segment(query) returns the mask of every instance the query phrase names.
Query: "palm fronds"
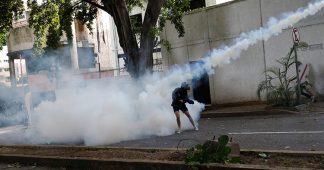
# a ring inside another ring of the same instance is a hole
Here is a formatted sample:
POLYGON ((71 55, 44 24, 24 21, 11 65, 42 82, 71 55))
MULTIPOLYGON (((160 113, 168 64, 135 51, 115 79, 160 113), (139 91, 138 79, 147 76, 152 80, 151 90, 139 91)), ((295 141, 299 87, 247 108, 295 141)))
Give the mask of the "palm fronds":
MULTIPOLYGON (((296 81, 297 77, 295 76, 289 76, 289 71, 296 63, 292 54, 293 54, 294 48, 297 48, 298 46, 295 47, 292 47, 289 52, 285 57, 281 58, 277 61, 280 65, 280 67, 276 67, 268 68, 265 70, 264 74, 266 74, 266 80, 261 82, 258 86, 257 93, 257 94, 260 100, 262 92, 266 92, 267 99, 267 103, 272 105, 281 106, 293 106, 296 98, 296 89, 297 85, 296 81)), ((304 44, 300 45, 304 47, 304 44)))

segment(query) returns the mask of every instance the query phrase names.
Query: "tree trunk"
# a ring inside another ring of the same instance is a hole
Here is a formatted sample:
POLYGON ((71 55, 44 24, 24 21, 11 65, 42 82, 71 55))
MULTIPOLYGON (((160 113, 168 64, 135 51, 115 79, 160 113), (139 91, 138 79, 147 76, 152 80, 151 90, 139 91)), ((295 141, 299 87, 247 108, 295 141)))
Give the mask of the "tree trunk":
POLYGON ((149 0, 147 6, 141 34, 140 49, 140 61, 141 59, 140 65, 140 69, 139 71, 141 75, 142 75, 148 72, 152 72, 153 64, 153 52, 155 36, 153 35, 152 30, 156 25, 158 18, 159 17, 164 0, 149 0))
POLYGON ((139 54, 139 49, 134 32, 132 31, 130 19, 128 11, 124 0, 102 0, 103 4, 107 8, 107 12, 112 16, 116 25, 119 38, 119 41, 120 45, 123 49, 127 57, 126 62, 127 71, 129 72, 132 77, 137 78, 140 76, 139 71, 139 54))
POLYGON ((156 26, 157 21, 161 11, 162 6, 165 0, 149 0, 148 3, 141 33, 140 44, 140 49, 136 39, 135 34, 132 30, 131 25, 129 14, 124 0, 102 0, 107 12, 112 16, 116 25, 120 44, 124 51, 127 56, 126 64, 127 70, 131 75, 132 77, 137 78, 143 75, 148 72, 152 72, 153 62, 153 55, 154 37, 151 33, 152 28, 156 26))

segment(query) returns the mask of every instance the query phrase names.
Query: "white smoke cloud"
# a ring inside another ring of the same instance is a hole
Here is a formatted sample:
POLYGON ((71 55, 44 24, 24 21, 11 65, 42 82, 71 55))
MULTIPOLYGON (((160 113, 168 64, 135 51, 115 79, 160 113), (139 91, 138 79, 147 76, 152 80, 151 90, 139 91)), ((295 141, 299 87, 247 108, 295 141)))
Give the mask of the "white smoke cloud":
MULTIPOLYGON (((177 128, 174 114, 171 105, 171 92, 175 86, 170 86, 170 82, 162 81, 157 76, 154 78, 150 77, 138 82, 127 80, 93 80, 94 82, 87 82, 86 87, 76 87, 57 91, 57 98, 56 102, 42 102, 35 110, 32 117, 32 126, 28 133, 28 137, 33 138, 33 142, 40 143, 84 143, 87 145, 98 145, 109 144, 121 141, 141 138, 154 135, 163 136, 173 134, 177 128), (159 83, 155 83, 151 81, 159 81, 159 83), (151 86, 155 84, 159 84, 156 86, 151 86)), ((197 121, 199 118, 199 112, 203 109, 204 105, 197 102, 192 106, 188 106, 193 118, 197 121)), ((187 129, 192 128, 186 117, 182 116, 183 129, 187 129)))
MULTIPOLYGON (((243 33, 231 46, 227 46, 221 49, 215 49, 211 51, 210 55, 202 59, 204 65, 191 69, 187 66, 174 68, 163 76, 159 75, 147 76, 138 81, 122 80, 98 80, 92 83, 88 82, 86 86, 78 88, 72 85, 70 89, 59 90, 57 93, 57 99, 55 103, 47 102, 43 102, 34 112, 32 118, 32 127, 27 131, 26 135, 27 139, 26 143, 30 142, 35 143, 76 143, 80 142, 89 145, 97 145, 108 144, 126 140, 136 139, 148 136, 155 135, 161 136, 173 134, 176 127, 176 122, 171 105, 171 93, 174 88, 178 86, 181 82, 190 80, 194 77, 199 77, 206 69, 211 75, 215 67, 224 65, 239 57, 241 52, 261 40, 267 40, 271 37, 280 34, 284 28, 294 25, 302 19, 314 14, 324 7, 324 0, 309 3, 308 7, 299 9, 295 12, 287 13, 283 14, 280 19, 270 18, 266 27, 251 31, 247 33, 243 33)), ((196 101, 194 105, 188 105, 189 109, 196 122, 199 118, 199 114, 204 106, 196 101)), ((182 115, 182 123, 185 129, 192 128, 186 117, 182 115)))

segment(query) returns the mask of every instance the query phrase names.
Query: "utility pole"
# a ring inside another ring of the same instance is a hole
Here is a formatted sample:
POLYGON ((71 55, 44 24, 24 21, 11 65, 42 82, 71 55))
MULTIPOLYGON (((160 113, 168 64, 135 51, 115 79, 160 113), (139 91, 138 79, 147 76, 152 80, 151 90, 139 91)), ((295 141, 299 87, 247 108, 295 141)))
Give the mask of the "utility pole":
POLYGON ((301 104, 301 97, 300 99, 301 91, 300 84, 299 69, 298 70, 299 65, 297 53, 297 49, 300 39, 299 33, 297 28, 293 28, 292 33, 294 46, 293 44, 294 51, 294 55, 296 68, 297 86, 296 97, 297 101, 297 105, 301 104))
POLYGON ((72 69, 77 70, 79 69, 78 59, 77 48, 76 36, 75 25, 75 21, 73 21, 71 26, 72 28, 72 32, 73 36, 72 38, 72 42, 70 46, 71 62, 72 69))
POLYGON ((22 64, 22 56, 20 53, 19 57, 20 61, 20 77, 22 82, 20 83, 23 84, 23 77, 22 64))
POLYGON ((14 58, 13 56, 9 56, 9 63, 10 73, 11 87, 16 87, 17 84, 16 77, 15 69, 14 58))
MULTIPOLYGON (((98 51, 96 64, 98 64, 98 69, 99 79, 101 79, 101 70, 100 59, 100 55, 99 55, 101 51, 100 50, 100 46, 101 48, 100 43, 100 37, 99 24, 99 20, 97 16, 96 20, 97 38, 97 43, 98 51)), ((97 15, 100 15, 99 11, 98 10, 97 15)))
POLYGON ((301 98, 300 100, 301 91, 300 84, 299 69, 298 70, 299 64, 297 54, 297 49, 298 43, 294 43, 294 47, 293 45, 294 50, 294 54, 295 60, 296 69, 297 85, 296 97, 297 99, 297 105, 301 104, 301 98))

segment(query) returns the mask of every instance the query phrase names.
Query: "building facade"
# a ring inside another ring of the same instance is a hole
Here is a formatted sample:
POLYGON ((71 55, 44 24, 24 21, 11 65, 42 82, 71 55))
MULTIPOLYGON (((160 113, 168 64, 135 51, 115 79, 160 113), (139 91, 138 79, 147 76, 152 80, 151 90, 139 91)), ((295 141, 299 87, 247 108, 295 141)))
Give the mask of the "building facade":
MULTIPOLYGON (((107 75, 111 76, 128 75, 125 68, 124 53, 119 44, 117 31, 112 17, 102 10, 98 10, 97 17, 94 22, 92 35, 86 27, 76 20, 74 21, 72 25, 74 36, 71 47, 67 44, 67 38, 63 35, 61 38, 61 46, 54 52, 46 54, 46 59, 42 59, 41 63, 56 63, 62 69, 77 69, 80 73, 98 72, 102 72, 106 71, 107 75)), ((26 62, 27 68, 26 70, 29 74, 34 72, 35 68, 44 67, 49 68, 51 64, 48 64, 44 66, 37 66, 32 59, 32 51, 34 40, 33 30, 28 26, 29 13, 27 10, 18 20, 13 23, 13 28, 10 32, 8 38, 8 55, 9 65, 11 69, 11 81, 13 82, 17 81, 15 77, 20 73, 15 66, 15 60, 26 62)), ((164 70, 162 62, 161 47, 159 46, 154 49, 153 60, 153 69, 156 71, 162 71, 164 70)), ((191 4, 191 9, 201 8, 223 2, 228 1, 212 0, 193 0, 191 4)), ((130 12, 131 18, 136 18, 140 23, 143 21, 145 11, 140 8, 135 8, 130 12)))
POLYGON ((15 60, 26 61, 27 72, 30 74, 36 70, 50 68, 53 63, 59 66, 61 70, 70 69, 79 70, 75 73, 83 73, 105 71, 111 76, 117 75, 118 66, 116 49, 118 49, 118 46, 115 42, 115 31, 112 18, 106 13, 99 10, 97 19, 94 21, 92 34, 84 25, 82 25, 79 21, 75 20, 72 25, 73 36, 72 45, 68 44, 66 36, 62 35, 60 42, 60 47, 54 51, 47 53, 40 59, 36 62, 32 57, 32 50, 34 42, 34 38, 33 29, 29 27, 28 22, 29 16, 29 12, 27 11, 23 13, 23 17, 13 23, 13 29, 9 32, 7 44, 8 44, 8 57, 11 76, 11 81, 15 83, 18 72, 14 64, 15 60))
MULTIPOLYGON (((184 38, 178 38, 176 31, 170 23, 166 25, 161 37, 169 41, 171 45, 171 50, 169 51, 162 47, 163 63, 166 68, 175 65, 181 65, 198 62, 202 57, 207 56, 211 50, 220 48, 232 44, 237 37, 242 33, 257 29, 266 25, 270 17, 280 17, 280 14, 285 12, 294 11, 301 7, 307 6, 310 0, 296 0, 292 1, 280 0, 236 0, 227 3, 195 10, 190 12, 183 18, 186 33, 184 38)), ((254 101, 258 101, 257 90, 259 83, 265 79, 264 71, 268 68, 278 66, 277 60, 287 55, 290 49, 293 45, 292 38, 292 28, 286 28, 280 35, 272 37, 267 41, 261 41, 241 53, 238 59, 223 67, 218 67, 214 70, 216 74, 206 75, 199 81, 204 81, 206 86, 202 89, 206 89, 201 92, 203 98, 210 98, 210 104, 219 104, 254 101)), ((323 47, 324 39, 324 10, 322 10, 315 15, 307 17, 295 25, 299 30, 301 40, 309 44, 308 48, 298 49, 298 60, 303 63, 307 63, 311 66, 310 73, 312 79, 312 83, 319 95, 324 95, 324 59, 323 61, 324 51, 323 47)))
POLYGON ((9 60, 7 54, 7 46, 5 46, 4 45, 3 50, 0 51, 0 85, 7 86, 11 85, 10 84, 10 77, 9 64, 9 60))

